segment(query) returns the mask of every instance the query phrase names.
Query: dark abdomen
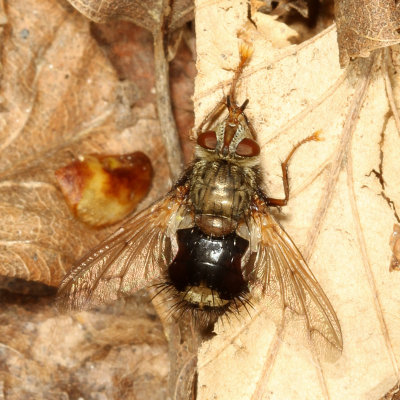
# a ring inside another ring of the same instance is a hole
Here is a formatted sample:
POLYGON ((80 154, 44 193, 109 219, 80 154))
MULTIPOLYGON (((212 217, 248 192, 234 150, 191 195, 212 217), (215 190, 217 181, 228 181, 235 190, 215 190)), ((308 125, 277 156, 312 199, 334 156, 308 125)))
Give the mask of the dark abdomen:
POLYGON ((193 307, 205 310, 229 307, 230 300, 243 297, 248 292, 247 282, 243 279, 241 268, 242 258, 248 246, 248 241, 233 233, 221 238, 213 238, 205 234, 197 227, 177 230, 177 238, 179 250, 168 270, 170 281, 180 295, 180 299, 188 303, 193 307))

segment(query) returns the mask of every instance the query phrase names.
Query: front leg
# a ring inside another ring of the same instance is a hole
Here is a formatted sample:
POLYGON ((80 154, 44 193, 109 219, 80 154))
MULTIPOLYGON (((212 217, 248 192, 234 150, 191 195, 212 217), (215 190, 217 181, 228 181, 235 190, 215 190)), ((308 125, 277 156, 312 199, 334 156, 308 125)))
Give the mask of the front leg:
POLYGON ((207 124, 208 126, 212 123, 218 118, 221 113, 226 107, 225 97, 223 97, 223 99, 217 103, 217 104, 205 117, 196 130, 196 140, 203 131, 203 129, 207 124))
POLYGON ((269 198, 268 196, 267 201, 269 206, 275 206, 277 207, 286 206, 289 200, 289 195, 290 191, 289 189, 288 166, 289 162, 292 157, 297 149, 305 143, 311 141, 318 141, 322 140, 319 135, 322 131, 318 130, 308 137, 304 139, 295 145, 283 163, 281 164, 283 185, 285 196, 283 199, 269 198))

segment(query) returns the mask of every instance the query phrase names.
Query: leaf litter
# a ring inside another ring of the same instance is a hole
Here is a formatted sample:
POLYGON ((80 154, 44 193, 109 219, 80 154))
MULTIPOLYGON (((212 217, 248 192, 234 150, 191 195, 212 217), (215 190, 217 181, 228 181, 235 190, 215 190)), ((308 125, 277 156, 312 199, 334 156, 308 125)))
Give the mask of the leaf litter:
MULTIPOLYGON (((51 306, 53 289, 44 294, 41 286, 33 281, 56 286, 75 260, 115 228, 99 230, 89 229, 73 217, 63 199, 55 179, 54 171, 83 155, 92 153, 113 154, 141 151, 150 156, 155 173, 152 189, 140 207, 145 207, 169 189, 169 171, 153 98, 147 94, 154 91, 154 77, 138 81, 132 70, 132 64, 113 66, 99 44, 111 47, 110 53, 124 52, 120 60, 139 64, 148 71, 152 71, 152 41, 137 40, 135 51, 129 38, 146 35, 131 24, 110 22, 109 29, 121 33, 112 39, 106 31, 99 43, 94 39, 93 26, 64 1, 23 2, 16 0, 8 2, 4 12, 1 47, 2 57, 2 78, 0 90, 0 200, 1 214, 0 245, 1 273, 0 291, 2 310, 0 378, 0 395, 8 399, 33 398, 58 399, 98 396, 110 398, 165 398, 168 384, 168 349, 162 326, 146 294, 140 293, 129 301, 116 303, 92 312, 68 316, 61 315, 51 306)), ((176 74, 188 87, 180 100, 188 97, 192 84, 193 62, 191 69, 176 68, 176 74)), ((186 132, 190 127, 190 110, 180 128, 186 132)), ((182 46, 184 57, 178 49, 178 58, 190 58, 186 47, 182 46)), ((94 26, 99 31, 105 31, 104 26, 94 26)))
MULTIPOLYGON (((217 337, 204 343, 199 356, 198 398, 278 398, 381 398, 398 381, 398 325, 396 319, 398 301, 395 296, 399 278, 388 270, 391 254, 388 242, 393 226, 393 212, 381 195, 381 183, 369 172, 378 166, 381 131, 385 129, 386 139, 383 151, 383 172, 388 196, 399 205, 398 178, 394 168, 399 140, 395 104, 398 98, 398 84, 393 78, 399 56, 397 47, 390 48, 390 58, 379 53, 371 59, 354 63, 347 71, 339 70, 335 30, 331 28, 297 47, 271 46, 266 28, 263 35, 249 30, 244 6, 237 2, 231 7, 201 1, 197 4, 198 88, 194 100, 198 121, 222 96, 237 56, 237 45, 245 30, 255 43, 255 54, 241 85, 244 98, 250 98, 249 115, 259 135, 263 151, 268 193, 281 193, 279 162, 293 145, 314 130, 322 129, 326 141, 311 145, 297 154, 290 167, 292 198, 282 217, 282 222, 307 259, 338 314, 344 333, 344 353, 334 364, 322 363, 299 335, 293 335, 293 328, 284 324, 276 328, 261 306, 252 312, 252 317, 217 325, 217 337), (224 25, 214 22, 224 18, 224 25), (392 116, 384 118, 391 109, 392 116)), ((140 132, 140 140, 128 141, 142 146, 139 150, 151 148, 152 154, 164 154, 153 107, 142 107, 138 112, 135 130, 128 128, 119 133, 112 116, 119 79, 91 37, 88 24, 62 2, 45 1, 39 5, 15 2, 8 4, 7 18, 15 36, 3 45, 2 52, 16 57, 4 64, 1 100, 3 140, 2 174, 3 236, 1 243, 14 258, 2 274, 56 284, 79 251, 83 252, 104 236, 105 232, 89 232, 74 221, 62 206, 51 175, 52 170, 86 149, 105 150, 116 154, 128 136, 140 132), (66 42, 83 53, 81 57, 70 57, 77 63, 70 66, 65 60, 55 57, 63 54, 66 42), (55 15, 51 25, 46 19, 45 35, 33 35, 35 28, 43 31, 43 15, 55 15), (35 47, 26 44, 28 34, 43 40, 35 47), (33 7, 33 21, 21 18, 28 7, 33 7), (65 88, 62 82, 76 76, 80 78, 65 88), (51 76, 50 83, 41 82, 41 76, 51 76), (71 235, 65 237, 54 235, 57 230, 71 235), (65 112, 65 104, 73 104, 72 109, 65 112), (12 65, 23 65, 13 72, 12 65), (62 87, 61 95, 53 90, 62 87)), ((49 350, 29 352, 33 335, 28 332, 19 342, 2 343, 3 365, 28 366, 24 381, 31 384, 22 389, 26 398, 41 388, 42 398, 63 398, 67 392, 73 397, 68 372, 61 381, 67 386, 42 385, 48 370, 39 368, 49 350)), ((133 366, 108 394, 134 398, 140 391, 133 366)), ((57 324, 60 320, 45 303, 26 317, 18 331, 32 329, 33 314, 57 324)), ((99 348, 91 345, 87 360, 104 359, 122 343, 131 343, 131 337, 115 345, 105 340, 99 348)), ((17 374, 2 371, 2 391, 10 398, 19 398, 17 374)), ((165 156, 156 160, 160 179, 154 183, 148 202, 165 191, 165 156)), ((86 318, 95 318, 96 313, 82 313, 73 320, 72 330, 87 329, 86 318)), ((102 327, 102 317, 108 313, 123 314, 125 307, 118 303, 98 314, 97 324, 102 327)), ((74 394, 99 393, 95 385, 87 388, 79 379, 74 394)), ((6 315, 6 338, 16 331, 10 315, 6 315)), ((79 346, 72 346, 74 355, 84 345, 80 336, 66 335, 64 329, 62 335, 79 341, 79 346)), ((20 316, 25 308, 13 306, 6 311, 20 316)), ((165 344, 160 340, 159 360, 165 359, 165 344)), ((87 363, 88 368, 100 369, 99 364, 87 363)), ((77 364, 71 363, 84 369, 85 360, 77 364)), ((161 364, 155 364, 156 370, 162 371, 161 364)), ((104 377, 116 376, 106 371, 104 377)), ((110 381, 106 391, 116 383, 110 381)))

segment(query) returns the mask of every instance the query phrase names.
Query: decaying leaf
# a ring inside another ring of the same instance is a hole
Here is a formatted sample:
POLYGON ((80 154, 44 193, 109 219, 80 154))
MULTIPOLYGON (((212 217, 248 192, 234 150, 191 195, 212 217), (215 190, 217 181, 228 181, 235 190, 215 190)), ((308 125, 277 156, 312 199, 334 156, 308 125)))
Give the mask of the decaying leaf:
POLYGON ((368 57, 372 51, 381 48, 394 45, 400 42, 400 15, 395 0, 335 0, 335 9, 338 38, 340 63, 342 67, 347 66, 351 58, 360 57, 368 57))
POLYGON ((7 17, 10 28, 5 31, 2 47, 2 78, 0 90, 1 105, 0 116, 0 215, 0 275, 38 281, 56 286, 76 259, 106 235, 107 231, 90 231, 84 224, 76 222, 64 201, 53 172, 76 159, 80 154, 97 153, 119 154, 137 151, 158 155, 152 161, 155 174, 152 189, 143 207, 168 190, 168 170, 154 105, 148 103, 140 108, 132 109, 130 102, 120 102, 120 84, 116 72, 90 33, 89 22, 69 6, 63 7, 53 0, 27 2, 15 0, 7 3, 7 17), (122 129, 120 115, 133 114, 132 122, 122 129))
POLYGON ((93 227, 101 227, 113 224, 120 221, 133 211, 149 190, 153 172, 149 158, 143 152, 136 152, 131 154, 119 155, 92 155, 82 156, 76 161, 55 171, 57 179, 66 201, 74 215, 80 220, 93 227))
MULTIPOLYGON (((299 332, 304 328, 301 321, 290 321, 276 328, 262 304, 235 320, 216 326, 217 337, 204 343, 199 358, 198 399, 305 399, 381 398, 398 382, 399 329, 398 318, 398 274, 388 272, 391 250, 387 242, 394 222, 393 210, 382 196, 381 182, 370 172, 380 163, 380 140, 383 129, 387 137, 382 150, 386 194, 396 205, 400 205, 400 177, 396 168, 400 143, 397 121, 398 82, 392 78, 400 59, 398 48, 356 62, 346 72, 339 69, 335 30, 331 28, 297 47, 271 44, 266 24, 260 23, 258 32, 248 24, 246 4, 236 1, 215 2, 199 1, 197 5, 198 76, 195 100, 197 122, 225 95, 238 56, 237 45, 245 27, 247 38, 254 42, 255 52, 241 82, 239 97, 249 98, 248 114, 258 133, 261 145, 268 193, 279 195, 282 191, 279 164, 295 143, 319 129, 323 130, 325 142, 310 144, 298 151, 290 166, 292 196, 281 222, 300 248, 337 312, 344 333, 344 352, 334 364, 321 362, 299 332)), ((155 155, 156 180, 147 203, 167 190, 167 172, 162 142, 156 140, 160 133, 152 106, 135 111, 135 125, 119 131, 113 115, 118 82, 115 72, 90 36, 88 23, 61 3, 48 0, 36 2, 14 0, 7 3, 7 17, 9 26, 2 38, 1 134, 0 139, 1 274, 56 284, 77 255, 89 249, 104 233, 92 233, 71 218, 55 183, 53 171, 71 161, 74 155, 96 151, 111 153, 142 150, 155 155)), ((148 354, 151 345, 154 364, 125 358, 126 352, 137 353, 129 344, 137 337, 137 324, 125 335, 135 317, 119 303, 98 313, 85 313, 70 317, 60 317, 52 310, 34 307, 29 298, 23 308, 18 306, 18 300, 4 306, 1 349, 0 395, 14 399, 31 396, 50 398, 109 396, 140 399, 140 380, 135 379, 136 367, 143 380, 160 372, 159 387, 166 378, 166 346, 159 337, 161 326, 154 331, 144 323, 143 331, 155 342, 142 340, 141 354, 148 354), (126 312, 120 325, 113 317, 120 307, 126 312), (60 370, 75 368, 74 379, 60 370), (113 333, 106 332, 112 321, 113 333), (114 385, 115 391, 103 391, 114 385), (29 314, 22 322, 21 313, 29 314), (51 334, 56 339, 49 345, 51 334)), ((167 397, 161 390, 154 399, 167 397)), ((186 366, 192 366, 194 359, 188 357, 186 366)))
POLYGON ((163 0, 153 0, 144 2, 139 0, 91 0, 87 1, 79 0, 68 0, 73 6, 88 18, 98 23, 105 23, 114 20, 127 20, 145 28, 154 34, 161 29, 169 30, 173 31, 192 19, 193 17, 193 0, 181 0, 175 1, 170 4, 163 0), (166 14, 163 9, 167 7, 171 7, 166 14))
POLYGON ((396 384, 390 391, 383 396, 380 400, 399 400, 400 396, 400 391, 399 384, 396 384))
MULTIPOLYGON (((142 151, 151 156, 155 174, 152 188, 141 206, 145 207, 169 189, 169 173, 152 91, 154 84, 151 47, 140 29, 126 23, 114 24, 115 35, 112 39, 105 33, 101 41, 93 31, 112 30, 114 25, 94 27, 62 0, 27 1, 11 0, 0 11, 0 31, 1 75, 0 94, 0 275, 10 278, 0 280, 1 323, 0 358, 0 396, 8 400, 86 398, 162 399, 166 398, 168 375, 168 350, 161 325, 146 293, 139 293, 133 299, 91 312, 68 316, 60 314, 51 304, 53 299, 36 286, 52 291, 47 286, 23 281, 32 280, 56 286, 76 259, 96 244, 112 230, 92 230, 75 219, 66 205, 54 174, 56 170, 76 160, 81 153, 121 154, 127 152, 142 151), (93 36, 104 46, 109 46, 108 55, 93 36)), ((179 66, 174 74, 183 74, 179 66)))
POLYGON ((216 4, 199 0, 196 10, 198 74, 194 99, 197 123, 227 92, 233 67, 237 62, 239 41, 246 26, 246 40, 252 40, 255 50, 240 86, 238 100, 249 99, 247 114, 257 132, 262 151, 263 165, 268 193, 277 198, 282 191, 280 164, 295 143, 319 129, 323 130, 324 142, 309 144, 299 150, 289 168, 291 180, 291 198, 280 219, 284 227, 299 247, 336 311, 342 328, 344 343, 343 355, 332 364, 320 360, 304 334, 304 322, 290 319, 276 326, 269 317, 266 305, 258 304, 238 319, 233 318, 216 326, 216 336, 202 345, 198 363, 198 399, 342 399, 346 398, 369 399, 381 398, 399 381, 400 328, 397 316, 400 303, 396 293, 400 284, 400 278, 387 270, 392 252, 387 242, 396 218, 392 208, 381 194, 381 183, 371 171, 379 166, 381 131, 385 130, 385 144, 383 150, 383 171, 386 195, 399 207, 400 201, 397 161, 400 144, 397 109, 392 104, 399 104, 398 83, 393 77, 398 63, 398 47, 390 48, 390 58, 382 51, 369 58, 357 60, 346 70, 340 70, 335 28, 331 27, 316 37, 298 46, 276 48, 268 36, 261 34, 247 23, 247 6, 239 1, 216 4))
POLYGON ((70 3, 91 20, 102 23, 115 20, 126 20, 143 27, 152 33, 154 41, 155 74, 157 78, 155 82, 157 97, 157 109, 161 130, 170 170, 170 175, 174 181, 179 177, 183 167, 183 159, 180 149, 180 144, 176 126, 171 107, 169 80, 169 63, 168 44, 175 30, 181 27, 193 18, 193 0, 180 0, 172 2, 161 0, 144 1, 118 0, 91 0, 87 1, 77 0, 69 0, 70 3))
POLYGON ((0 288, 0 298, 2 306, 0 333, 1 337, 0 352, 0 397, 9 400, 34 399, 56 400, 86 398, 125 399, 131 400, 144 399, 164 400, 166 396, 166 388, 168 377, 168 364, 167 345, 160 322, 157 317, 147 297, 143 303, 141 294, 124 302, 117 302, 110 306, 99 309, 95 312, 85 312, 75 315, 62 315, 51 305, 46 297, 22 296, 12 295, 0 288))

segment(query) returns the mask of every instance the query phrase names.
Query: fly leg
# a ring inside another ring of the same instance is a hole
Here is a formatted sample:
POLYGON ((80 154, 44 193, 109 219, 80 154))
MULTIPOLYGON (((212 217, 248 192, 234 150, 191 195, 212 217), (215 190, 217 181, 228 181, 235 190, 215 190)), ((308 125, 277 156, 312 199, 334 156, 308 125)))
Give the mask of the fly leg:
POLYGON ((232 102, 236 104, 236 87, 240 77, 247 62, 251 57, 253 53, 254 49, 251 45, 245 44, 244 42, 240 44, 239 50, 240 60, 238 66, 236 67, 230 90, 229 97, 230 97, 232 102))
POLYGON ((206 116, 197 128, 195 132, 195 138, 197 139, 202 132, 203 132, 203 128, 207 125, 208 126, 214 122, 226 107, 225 96, 221 101, 217 103, 217 104, 206 116))
POLYGON ((281 165, 282 171, 282 178, 285 197, 283 199, 269 198, 267 200, 269 206, 278 206, 276 207, 286 206, 289 200, 289 195, 290 191, 289 188, 288 169, 288 165, 290 160, 294 154, 297 149, 304 144, 310 141, 318 141, 322 140, 319 135, 322 131, 318 130, 308 137, 304 139, 295 145, 285 160, 281 165))

